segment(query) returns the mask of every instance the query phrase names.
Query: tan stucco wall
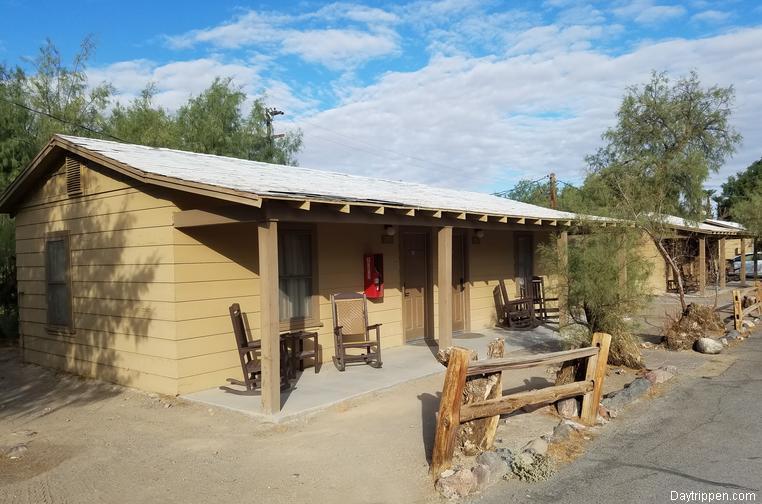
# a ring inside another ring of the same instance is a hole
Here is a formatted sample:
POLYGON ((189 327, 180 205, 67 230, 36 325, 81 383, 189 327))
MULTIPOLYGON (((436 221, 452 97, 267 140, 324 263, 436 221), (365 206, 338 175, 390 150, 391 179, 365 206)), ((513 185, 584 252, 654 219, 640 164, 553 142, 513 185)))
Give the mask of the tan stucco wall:
POLYGON ((35 191, 26 198, 16 217, 16 240, 21 339, 24 357, 27 361, 144 389, 166 393, 176 393, 175 295, 173 265, 172 214, 176 207, 169 201, 136 188, 125 181, 91 168, 83 170, 84 197, 69 198, 66 193, 64 163, 35 191), (74 334, 49 331, 46 323, 45 234, 56 231, 69 231, 74 334))

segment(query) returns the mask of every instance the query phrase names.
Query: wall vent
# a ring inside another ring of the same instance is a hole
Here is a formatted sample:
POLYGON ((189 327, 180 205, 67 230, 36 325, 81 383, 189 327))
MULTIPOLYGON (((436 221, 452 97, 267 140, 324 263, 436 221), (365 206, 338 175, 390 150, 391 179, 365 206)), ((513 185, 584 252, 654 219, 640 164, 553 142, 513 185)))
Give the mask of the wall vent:
POLYGON ((77 159, 67 156, 65 161, 66 175, 67 194, 69 197, 80 196, 83 194, 82 183, 82 164, 77 159))

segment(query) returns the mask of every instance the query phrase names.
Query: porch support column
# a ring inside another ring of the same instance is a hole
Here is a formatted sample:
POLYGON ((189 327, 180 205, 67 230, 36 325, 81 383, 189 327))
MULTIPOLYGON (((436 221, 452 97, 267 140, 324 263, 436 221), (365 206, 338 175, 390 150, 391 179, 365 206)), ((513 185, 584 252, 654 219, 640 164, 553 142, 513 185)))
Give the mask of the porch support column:
POLYGON ((740 268, 739 273, 740 285, 744 288, 746 285, 746 259, 745 261, 746 253, 746 247, 745 238, 740 238, 740 268))
POLYGON ((261 361, 261 397, 264 414, 273 414, 280 412, 280 387, 281 383, 280 374, 279 296, 278 249, 278 226, 276 221, 267 221, 258 223, 258 251, 259 259, 260 313, 261 361))
POLYGON ((437 281, 438 291, 438 312, 439 348, 442 349, 452 346, 452 319, 453 315, 452 308, 452 246, 453 228, 449 226, 438 228, 437 235, 437 245, 438 253, 437 257, 438 269, 437 281))
POLYGON ((719 284, 720 288, 726 288, 726 266, 725 268, 726 260, 726 238, 722 237, 719 241, 718 262, 718 266, 719 284))
POLYGON ((699 292, 701 295, 705 295, 706 283, 706 240, 703 236, 698 238, 699 251, 699 255, 698 259, 699 265, 698 271, 699 275, 699 292))
POLYGON ((568 284, 566 285, 568 274, 568 231, 561 231, 557 238, 557 245, 559 265, 559 269, 562 273, 563 279, 560 286, 559 295, 559 327, 562 328, 570 323, 570 318, 567 295, 568 284))

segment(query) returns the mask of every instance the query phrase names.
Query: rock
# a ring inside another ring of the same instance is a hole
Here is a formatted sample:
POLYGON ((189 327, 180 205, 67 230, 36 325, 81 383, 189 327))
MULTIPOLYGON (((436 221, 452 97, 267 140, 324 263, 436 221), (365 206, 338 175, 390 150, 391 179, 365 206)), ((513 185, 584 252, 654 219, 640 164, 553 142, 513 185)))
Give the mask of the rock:
POLYGON ((545 439, 541 438, 536 438, 528 443, 523 449, 522 451, 537 455, 546 455, 548 450, 548 443, 545 439))
POLYGON ((742 336, 739 331, 735 330, 730 330, 726 336, 727 339, 730 340, 740 339, 742 336))
POLYGON ((556 407, 559 414, 565 418, 574 418, 579 417, 579 404, 576 398, 573 397, 561 400, 556 403, 556 407))
POLYGON ((5 457, 12 460, 19 459, 25 456, 28 451, 27 445, 23 443, 19 443, 9 448, 5 451, 5 457))
POLYGON ((724 346, 729 346, 729 342, 727 338, 724 337, 719 340, 722 344, 724 346))
POLYGON ((476 484, 475 490, 480 491, 485 489, 493 483, 490 468, 485 465, 478 464, 472 468, 472 473, 474 477, 476 484))
POLYGON ((603 406, 608 410, 609 414, 612 418, 628 404, 636 400, 646 393, 647 393, 651 386, 651 382, 645 378, 637 378, 625 388, 610 395, 602 401, 603 406))
POLYGON ((440 478, 446 478, 455 474, 455 471, 452 469, 447 469, 440 474, 440 478))
POLYGON ((534 463, 534 458, 533 454, 527 451, 523 451, 514 459, 514 465, 520 465, 529 466, 534 463))
MULTIPOLYGON (((476 463, 479 465, 486 466, 490 472, 490 485, 495 483, 500 480, 503 476, 509 472, 509 462, 499 453, 492 451, 488 451, 482 453, 476 457, 476 463)), ((510 459, 511 457, 510 452, 508 450, 510 459)))
POLYGON ((655 385, 657 385, 669 381, 675 376, 664 368, 660 368, 658 369, 649 371, 645 374, 645 378, 650 382, 655 385))
POLYGON ((598 416, 605 418, 606 418, 610 417, 610 413, 608 409, 602 404, 599 403, 598 408, 598 416))
POLYGON ((708 354, 718 354, 723 351, 724 346, 720 342, 710 338, 703 337, 698 339, 695 344, 694 347, 695 350, 701 353, 708 354))
POLYGON ((555 443, 559 443, 569 439, 570 435, 575 431, 568 423, 562 422, 555 427, 551 437, 551 442, 555 443))
POLYGON ((496 453, 510 466, 512 462, 514 457, 513 453, 510 449, 503 447, 496 450, 496 453))
POLYGON ((436 490, 449 499, 455 499, 461 497, 465 497, 476 488, 476 478, 472 471, 467 469, 460 469, 453 474, 447 477, 438 479, 435 485, 436 490))
POLYGON ((672 365, 668 365, 661 368, 670 373, 674 376, 676 376, 679 374, 679 370, 677 366, 672 365))
POLYGON ((583 431, 587 429, 587 426, 577 422, 569 420, 565 420, 561 423, 563 423, 569 426, 576 431, 583 431))
POLYGON ((749 320, 743 320, 741 325, 750 329, 755 327, 755 323, 749 320))

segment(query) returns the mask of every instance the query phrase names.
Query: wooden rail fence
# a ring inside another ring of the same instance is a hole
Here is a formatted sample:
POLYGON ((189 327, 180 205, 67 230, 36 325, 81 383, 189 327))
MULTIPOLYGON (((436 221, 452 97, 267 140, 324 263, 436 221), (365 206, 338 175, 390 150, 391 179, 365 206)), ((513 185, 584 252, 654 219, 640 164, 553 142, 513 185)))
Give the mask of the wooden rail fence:
POLYGON ((736 331, 741 331, 743 324, 743 318, 750 314, 756 310, 758 315, 762 316, 762 284, 758 283, 753 287, 743 289, 733 290, 733 305, 734 327, 736 331), (745 308, 742 305, 742 296, 748 293, 753 293, 756 298, 756 302, 745 308))
POLYGON ((582 422, 591 425, 595 423, 602 394, 611 336, 604 333, 594 333, 590 347, 523 357, 511 357, 491 359, 480 361, 470 361, 471 352, 465 348, 455 347, 451 349, 440 402, 432 458, 431 473, 435 477, 452 465, 457 432, 462 422, 509 413, 529 405, 553 402, 575 396, 583 396, 580 418, 582 422), (467 377, 494 373, 512 369, 519 369, 569 361, 577 359, 586 359, 585 380, 571 383, 532 390, 463 405, 463 392, 467 377))

